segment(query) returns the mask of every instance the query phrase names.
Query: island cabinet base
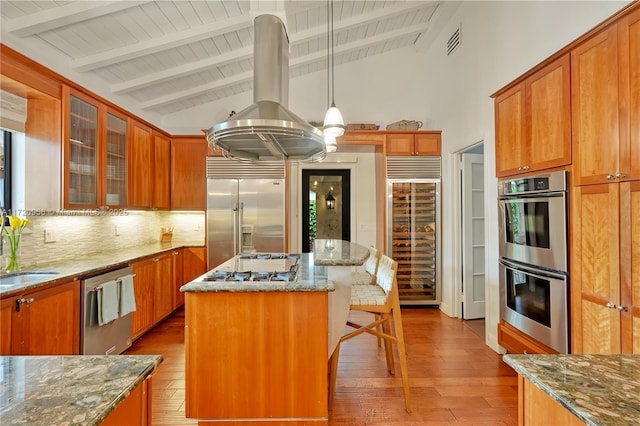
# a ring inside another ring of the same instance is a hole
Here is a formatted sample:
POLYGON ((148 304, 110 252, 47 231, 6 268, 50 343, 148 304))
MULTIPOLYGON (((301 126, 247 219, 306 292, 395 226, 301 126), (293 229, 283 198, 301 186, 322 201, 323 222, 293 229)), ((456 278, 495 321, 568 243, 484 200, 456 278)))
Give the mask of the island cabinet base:
POLYGON ((284 291, 258 292, 185 292, 185 323, 186 417, 199 419, 200 424, 296 424, 328 424, 327 349, 328 296, 326 291, 284 291))
POLYGON ((528 380, 521 375, 518 375, 518 395, 519 401, 518 408, 519 426, 584 426, 585 423, 548 395, 528 380))

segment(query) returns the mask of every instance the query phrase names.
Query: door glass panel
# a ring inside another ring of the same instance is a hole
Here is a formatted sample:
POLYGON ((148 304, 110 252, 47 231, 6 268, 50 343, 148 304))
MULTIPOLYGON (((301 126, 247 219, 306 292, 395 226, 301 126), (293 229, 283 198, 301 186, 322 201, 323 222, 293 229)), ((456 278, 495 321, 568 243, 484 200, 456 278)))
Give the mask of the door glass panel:
POLYGON ((506 302, 508 307, 522 315, 547 327, 551 327, 551 316, 550 281, 542 278, 532 276, 522 272, 506 269, 506 302))
POLYGON ((107 185, 106 202, 107 205, 126 205, 127 173, 127 121, 108 113, 107 118, 106 153, 106 181, 107 185))
POLYGON ((69 137, 69 174, 68 195, 70 204, 78 204, 97 205, 97 166, 98 108, 71 95, 70 110, 69 137))
POLYGON ((397 182, 392 184, 391 216, 392 242, 392 258, 398 262, 397 278, 399 294, 401 301, 436 300, 436 183, 397 182))

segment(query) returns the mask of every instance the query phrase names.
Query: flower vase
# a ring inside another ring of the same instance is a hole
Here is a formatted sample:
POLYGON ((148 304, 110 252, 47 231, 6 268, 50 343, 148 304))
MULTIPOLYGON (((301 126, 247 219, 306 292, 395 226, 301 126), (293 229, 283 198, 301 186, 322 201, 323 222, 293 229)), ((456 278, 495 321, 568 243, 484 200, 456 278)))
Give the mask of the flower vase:
POLYGON ((20 270, 19 261, 19 248, 20 236, 7 236, 7 240, 9 248, 9 253, 5 270, 6 273, 16 272, 20 270))

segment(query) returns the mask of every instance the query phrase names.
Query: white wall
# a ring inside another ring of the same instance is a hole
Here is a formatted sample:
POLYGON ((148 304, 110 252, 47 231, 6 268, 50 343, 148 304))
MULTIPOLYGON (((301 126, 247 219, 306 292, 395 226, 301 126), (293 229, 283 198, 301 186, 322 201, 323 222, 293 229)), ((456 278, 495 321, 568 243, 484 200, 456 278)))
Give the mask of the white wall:
MULTIPOLYGON (((485 215, 488 219, 486 230, 495 229, 497 217, 493 102, 490 95, 626 5, 629 1, 529 1, 506 1, 484 2, 462 2, 436 40, 425 52, 406 49, 339 66, 336 70, 336 102, 348 123, 375 122, 384 128, 386 124, 402 119, 421 120, 428 129, 443 130, 442 263, 443 295, 441 308, 448 314, 454 312, 456 284, 452 278, 459 265, 452 263, 456 223, 448 219, 453 209, 453 175, 456 171, 455 152, 483 140, 485 157, 485 215), (462 44, 452 56, 446 57, 446 41, 457 26, 461 26, 462 44)), ((164 128, 173 133, 191 133, 225 119, 231 109, 243 109, 252 102, 252 95, 247 93, 204 108, 184 111, 164 118, 164 128)), ((320 72, 291 80, 289 108, 304 119, 321 121, 327 106, 326 73, 320 72)), ((496 327, 499 317, 498 300, 497 237, 490 232, 486 232, 487 344, 498 351, 496 327)), ((353 226, 376 224, 372 209, 358 208, 353 226)), ((358 178, 352 183, 360 189, 360 177, 373 179, 373 169, 368 170, 369 176, 361 174, 358 161, 358 178)), ((361 244, 375 243, 375 238, 356 231, 361 244)), ((299 218, 292 215, 291 229, 299 229, 299 218)), ((359 196, 358 202, 365 206, 372 202, 359 196)), ((293 195, 300 191, 296 182, 291 189, 293 195)), ((292 207, 299 208, 299 203, 292 201, 292 207)))

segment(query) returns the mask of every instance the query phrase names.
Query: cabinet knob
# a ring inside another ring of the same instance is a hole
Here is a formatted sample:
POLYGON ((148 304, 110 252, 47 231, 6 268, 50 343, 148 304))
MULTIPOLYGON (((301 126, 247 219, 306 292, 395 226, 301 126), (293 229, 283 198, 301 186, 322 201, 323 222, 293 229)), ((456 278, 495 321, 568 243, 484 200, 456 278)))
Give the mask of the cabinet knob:
POLYGON ((619 179, 624 178, 626 175, 622 173, 616 173, 614 176, 614 178, 619 179))
POLYGON ((616 308, 616 305, 615 304, 611 302, 607 302, 605 306, 605 307, 610 308, 616 308))
POLYGON ((525 171, 530 169, 530 166, 523 166, 522 169, 523 170, 525 171))
POLYGON ((617 309, 621 312, 627 312, 629 311, 628 307, 624 306, 617 306, 617 309))
POLYGON ((154 262, 159 262, 160 259, 158 258, 154 258, 153 257, 152 262, 156 263, 154 262))
POLYGON ((610 180, 614 178, 614 175, 609 174, 604 177, 608 180, 610 180))

